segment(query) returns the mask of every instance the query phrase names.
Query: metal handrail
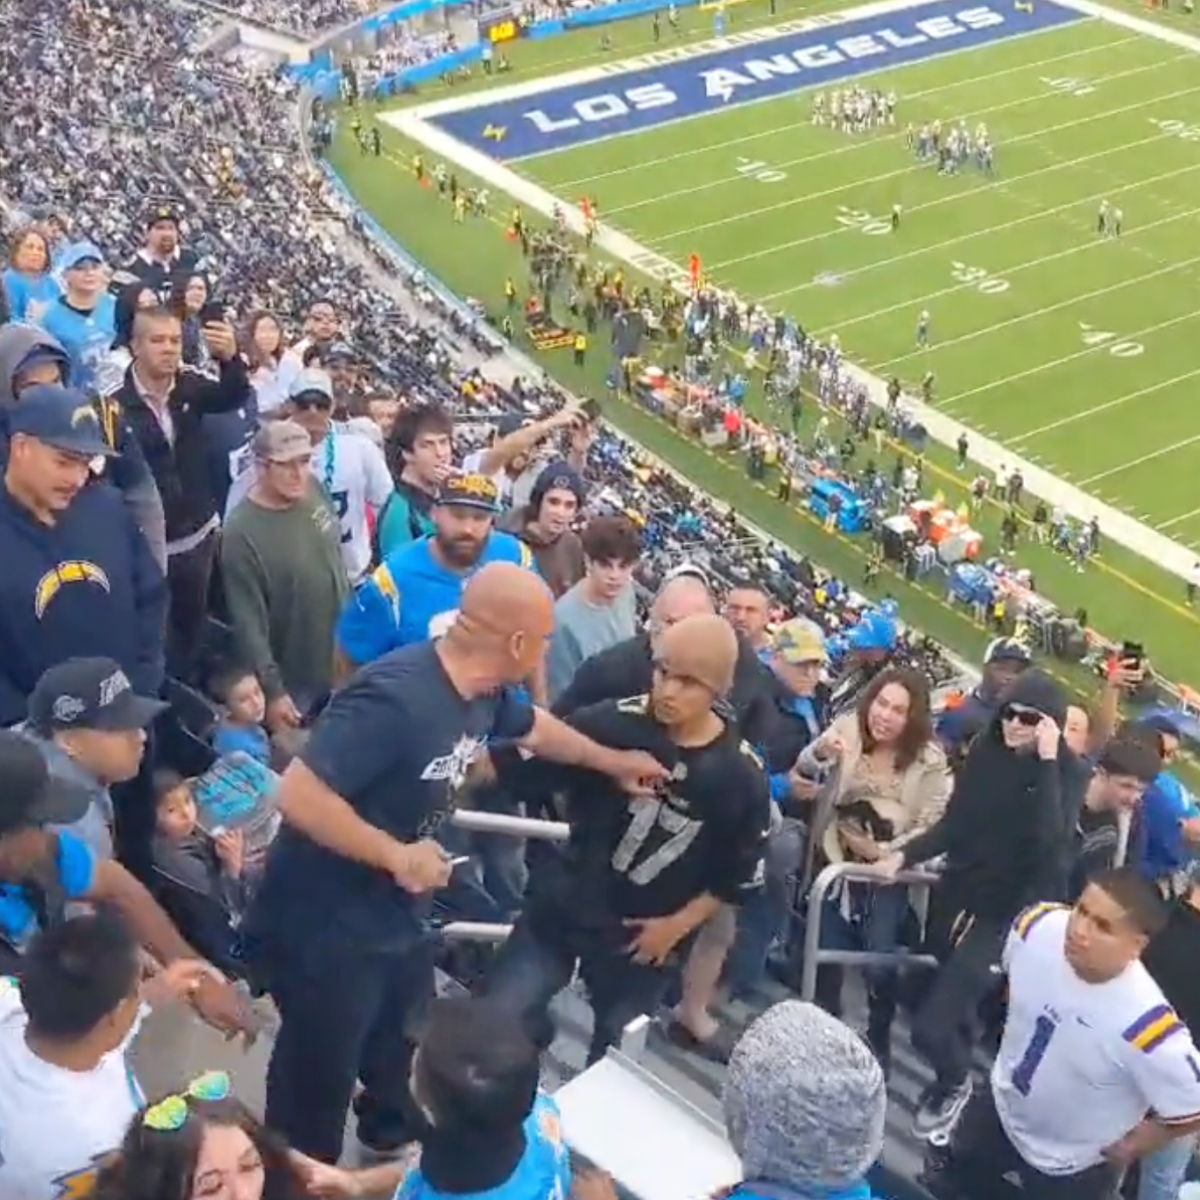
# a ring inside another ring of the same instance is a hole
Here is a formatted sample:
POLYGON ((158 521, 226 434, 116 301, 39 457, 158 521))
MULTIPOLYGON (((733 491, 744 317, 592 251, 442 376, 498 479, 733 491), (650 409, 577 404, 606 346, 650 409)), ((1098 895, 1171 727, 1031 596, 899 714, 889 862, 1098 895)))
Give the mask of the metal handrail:
POLYGON ((465 808, 453 810, 450 819, 451 824, 467 831, 485 833, 495 833, 514 837, 557 842, 566 842, 570 836, 570 826, 565 822, 553 821, 465 808))
POLYGON ((474 941, 495 944, 505 941, 512 932, 513 926, 507 923, 497 923, 462 921, 455 921, 436 927, 436 933, 439 938, 450 942, 465 941, 474 941))
POLYGON ((937 966, 934 956, 902 950, 885 952, 821 949, 820 944, 820 923, 829 889, 838 881, 861 882, 877 886, 904 885, 928 886, 937 881, 937 875, 926 871, 900 871, 894 879, 886 880, 862 863, 841 863, 827 865, 812 882, 807 901, 800 993, 801 1000, 812 1001, 816 993, 817 972, 820 963, 865 966, 895 966, 901 963, 925 966, 937 966))

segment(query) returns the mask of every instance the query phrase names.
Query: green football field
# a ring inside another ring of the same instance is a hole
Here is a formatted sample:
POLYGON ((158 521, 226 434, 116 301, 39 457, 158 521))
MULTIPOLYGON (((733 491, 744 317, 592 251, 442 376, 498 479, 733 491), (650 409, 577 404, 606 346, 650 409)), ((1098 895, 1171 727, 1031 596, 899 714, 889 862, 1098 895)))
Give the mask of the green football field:
MULTIPOLYGON (((858 79, 897 96, 897 128, 852 134, 812 124, 812 93, 803 91, 509 165, 569 204, 591 196, 604 222, 681 265, 692 252, 702 257, 706 278, 795 315, 807 329, 838 335, 850 361, 913 382, 934 371, 937 404, 957 419, 1181 542, 1200 546, 1200 415, 1189 400, 1200 374, 1200 358, 1192 351, 1200 313, 1200 56, 1100 21, 1086 21, 858 79), (916 162, 904 130, 934 120, 986 124, 996 152, 994 179, 969 164, 955 177, 916 162), (1102 199, 1123 211, 1121 236, 1099 238, 1094 227, 1102 199), (914 332, 922 309, 931 317, 931 346, 918 348, 914 332), (903 213, 898 231, 886 219, 896 203, 903 213)), ((415 187, 408 166, 414 143, 384 126, 385 156, 375 161, 339 138, 332 160, 371 213, 452 287, 497 309, 504 277, 525 278, 519 255, 492 222, 455 223, 433 193, 415 187)), ((1094 624, 1113 637, 1142 635, 1167 675, 1185 682, 1200 673, 1200 618, 1182 603, 1182 582, 1159 567, 1110 544, 1083 577, 1041 547, 1022 546, 1016 560, 1035 569, 1041 588, 1066 608, 1085 606, 1094 624)), ((744 486, 632 410, 615 414, 617 422, 775 532, 774 515, 740 499, 744 486)), ((549 75, 599 58, 594 32, 512 49, 517 73, 549 75)), ((578 372, 562 352, 538 359, 570 386, 597 390, 604 371, 592 363, 578 372)), ((956 501, 974 471, 956 472, 952 456, 936 450, 930 460, 939 485, 956 501)), ((639 22, 617 27, 611 57, 649 50, 648 26, 639 22)), ((946 636, 963 616, 927 618, 928 598, 913 613, 919 623, 965 649, 979 637, 946 636)), ((733 29, 771 22, 750 4, 735 9, 733 29)), ((780 6, 779 19, 845 5, 780 6)), ((1200 34, 1200 25, 1171 13, 1163 23, 1200 34)), ((803 525, 802 547, 819 556, 811 529, 803 525)), ((994 547, 995 512, 982 521, 994 547)), ((697 40, 712 32, 706 21, 692 28, 697 40)), ((418 103, 446 94, 436 89, 412 98, 418 103)), ((830 546, 838 570, 847 547, 830 546)))
POLYGON ((857 134, 812 125, 812 93, 806 91, 519 162, 515 168, 561 197, 593 196, 603 220, 679 263, 698 253, 707 279, 792 313, 822 334, 837 334, 850 361, 913 381, 933 370, 938 406, 968 425, 1176 539, 1200 546, 1200 218, 1200 55, 1094 20, 871 76, 868 85, 897 94, 897 128, 857 134), (955 177, 918 162, 906 145, 906 125, 959 120, 987 127, 997 153, 994 179, 969 164, 955 177), (1121 236, 1097 237, 1097 211, 1103 200, 1123 212, 1121 236), (931 347, 914 344, 920 311, 931 314, 931 347), (888 218, 897 203, 903 214, 897 233, 888 218))

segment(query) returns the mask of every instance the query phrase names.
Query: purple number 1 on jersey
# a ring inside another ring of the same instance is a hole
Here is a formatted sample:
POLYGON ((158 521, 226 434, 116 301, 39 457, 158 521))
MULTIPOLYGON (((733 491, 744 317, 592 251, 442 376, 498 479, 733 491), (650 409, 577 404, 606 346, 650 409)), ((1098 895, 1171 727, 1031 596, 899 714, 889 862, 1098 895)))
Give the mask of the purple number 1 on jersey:
POLYGON ((1037 1018, 1032 1036, 1020 1061, 1013 1070, 1011 1076, 1012 1086, 1023 1096, 1028 1096, 1033 1082, 1033 1077, 1044 1057, 1057 1026, 1055 1022, 1045 1015, 1041 1015, 1037 1018))

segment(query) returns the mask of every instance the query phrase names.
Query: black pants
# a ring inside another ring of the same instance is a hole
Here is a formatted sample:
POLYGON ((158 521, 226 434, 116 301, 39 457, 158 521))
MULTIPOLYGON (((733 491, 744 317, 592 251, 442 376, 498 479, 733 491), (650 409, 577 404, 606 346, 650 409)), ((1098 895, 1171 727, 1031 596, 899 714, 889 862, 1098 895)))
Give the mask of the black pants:
POLYGON ((934 1070, 939 1083, 949 1087, 961 1084, 969 1074, 978 1033, 977 1013, 981 1001, 997 986, 1002 949, 1010 927, 1010 921, 971 916, 946 899, 936 906, 929 928, 928 948, 941 962, 916 1010, 912 1026, 912 1045, 934 1070))
POLYGON ((296 1150, 332 1165, 341 1157, 347 1113, 357 1080, 365 1088, 355 1102, 359 1140, 376 1149, 391 1150, 410 1140, 413 1109, 409 1089, 414 1027, 420 1021, 433 994, 432 948, 422 942, 401 953, 364 953, 331 938, 318 946, 307 946, 285 956, 274 948, 257 963, 282 1018, 267 1075, 266 1122, 296 1150))
POLYGON ((1071 1175, 1048 1175, 1029 1165, 1011 1143, 999 1120, 990 1085, 974 1094, 955 1131, 945 1178, 954 1194, 974 1200, 994 1200, 1012 1195, 1012 1189, 1002 1180, 1004 1175, 1015 1172, 1019 1178, 1024 1200, 1109 1200, 1116 1196, 1118 1173, 1105 1162, 1071 1175))
POLYGON ((208 613, 209 586, 219 543, 219 533, 215 530, 196 546, 185 552, 169 556, 167 575, 169 602, 166 654, 168 674, 188 682, 195 682, 198 653, 203 644, 203 632, 208 613))
POLYGON ((619 925, 603 930, 579 926, 565 912, 540 910, 537 902, 526 907, 484 981, 482 992, 522 1018, 536 1042, 547 1047, 554 1034, 548 1011, 552 998, 570 982, 577 965, 588 992, 594 1018, 593 1031, 588 1058, 589 1064, 602 1058, 610 1045, 617 1043, 626 1024, 642 1014, 656 1011, 670 979, 667 969, 633 963, 626 949, 630 934, 619 925))

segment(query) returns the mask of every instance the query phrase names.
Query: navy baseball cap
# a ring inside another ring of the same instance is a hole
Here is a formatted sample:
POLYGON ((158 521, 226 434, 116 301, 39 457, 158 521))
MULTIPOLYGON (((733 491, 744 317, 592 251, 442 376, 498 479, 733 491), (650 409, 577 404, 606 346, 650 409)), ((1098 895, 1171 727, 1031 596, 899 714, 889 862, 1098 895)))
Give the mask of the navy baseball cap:
POLYGON ((106 441, 95 408, 82 391, 54 384, 38 384, 22 390, 18 404, 10 411, 9 426, 11 434, 23 434, 69 454, 91 459, 98 456, 111 457, 117 453, 106 441))
POLYGON ((50 774, 47 763, 40 749, 27 737, 16 731, 0 729, 0 836, 20 829, 45 825, 70 825, 81 819, 88 810, 91 800, 86 790, 78 785, 50 774))
POLYGON ((33 689, 27 704, 27 717, 30 725, 41 732, 65 729, 86 729, 107 732, 122 732, 146 728, 169 705, 155 698, 138 695, 117 661, 103 657, 77 657, 65 660, 46 670, 33 689))

